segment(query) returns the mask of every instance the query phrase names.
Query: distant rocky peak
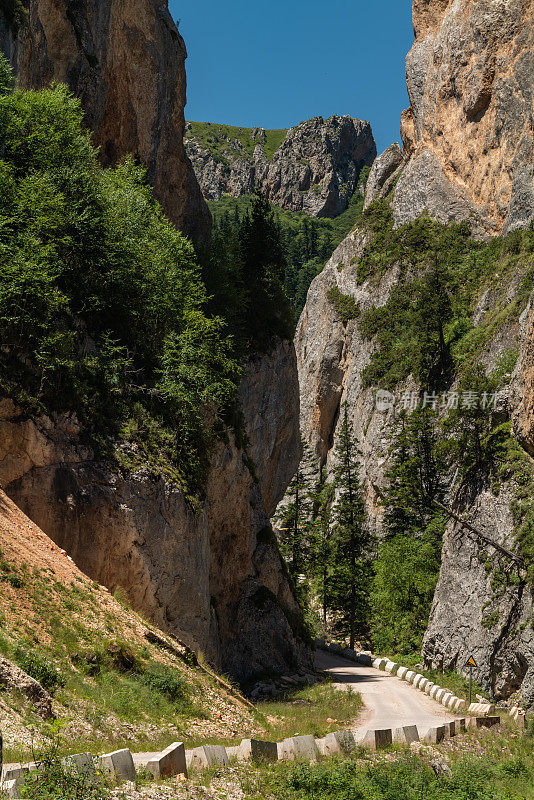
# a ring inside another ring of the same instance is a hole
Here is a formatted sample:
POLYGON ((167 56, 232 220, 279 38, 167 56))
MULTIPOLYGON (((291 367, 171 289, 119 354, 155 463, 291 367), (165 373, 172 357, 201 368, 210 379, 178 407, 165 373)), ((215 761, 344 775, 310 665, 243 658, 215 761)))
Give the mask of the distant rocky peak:
POLYGON ((257 127, 249 129, 211 123, 188 123, 186 129, 186 149, 205 198, 209 200, 219 200, 223 194, 239 197, 259 190, 268 196, 272 203, 286 209, 303 212, 311 216, 335 217, 346 209, 358 185, 358 180, 362 167, 371 166, 376 155, 376 148, 370 123, 348 116, 333 115, 326 120, 319 116, 285 130, 269 130, 257 127))

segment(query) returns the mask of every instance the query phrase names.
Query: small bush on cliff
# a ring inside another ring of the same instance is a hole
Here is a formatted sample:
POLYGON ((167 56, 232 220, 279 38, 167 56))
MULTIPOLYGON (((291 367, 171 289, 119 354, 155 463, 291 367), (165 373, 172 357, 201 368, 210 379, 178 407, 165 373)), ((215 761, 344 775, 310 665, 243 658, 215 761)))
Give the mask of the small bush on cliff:
POLYGON ((206 314, 207 296, 191 244, 166 220, 145 179, 145 172, 129 159, 112 171, 101 168, 83 125, 80 105, 62 85, 41 91, 10 90, 7 81, 1 81, 0 106, 0 387, 4 393, 34 409, 76 411, 87 429, 117 437, 130 418, 145 419, 130 439, 142 450, 156 441, 157 460, 174 464, 174 476, 190 489, 200 490, 205 472, 210 435, 206 411, 214 423, 232 399, 239 373, 224 321, 206 314))

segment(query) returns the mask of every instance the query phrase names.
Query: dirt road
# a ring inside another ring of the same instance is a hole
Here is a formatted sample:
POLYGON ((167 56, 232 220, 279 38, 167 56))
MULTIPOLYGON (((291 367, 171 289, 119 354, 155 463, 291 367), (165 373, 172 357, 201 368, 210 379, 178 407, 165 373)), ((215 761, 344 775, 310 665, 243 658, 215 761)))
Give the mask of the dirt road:
POLYGON ((350 687, 361 694, 365 707, 356 727, 364 731, 369 728, 392 728, 413 724, 417 725, 420 736, 425 734, 429 728, 457 718, 454 714, 405 681, 373 668, 360 665, 336 655, 322 651, 316 651, 316 667, 329 671, 337 688, 344 689, 350 687))

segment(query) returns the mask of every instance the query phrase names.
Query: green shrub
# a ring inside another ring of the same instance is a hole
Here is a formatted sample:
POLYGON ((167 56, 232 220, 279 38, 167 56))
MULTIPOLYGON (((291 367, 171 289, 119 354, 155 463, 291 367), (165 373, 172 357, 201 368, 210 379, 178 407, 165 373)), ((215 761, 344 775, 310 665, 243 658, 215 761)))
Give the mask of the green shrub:
POLYGON ((29 652, 19 647, 15 649, 14 656, 15 660, 19 667, 36 680, 53 695, 56 689, 65 686, 66 681, 64 677, 54 665, 43 655, 35 650, 29 652))
MULTIPOLYGON (((233 399, 240 372, 224 320, 206 315, 207 296, 192 244, 169 223, 153 196, 144 171, 129 158, 114 169, 101 169, 84 123, 80 103, 62 85, 39 91, 10 90, 4 79, 0 79, 0 340, 0 390, 32 411, 75 411, 102 456, 115 456, 113 445, 130 419, 137 420, 129 439, 156 473, 168 472, 189 491, 201 492, 212 435, 233 399), (213 425, 209 427, 204 409, 208 404, 213 425)), ((5 59, 0 66, 8 74, 5 59)))
POLYGON ((336 310, 340 317, 345 326, 349 321, 358 317, 360 312, 359 306, 351 295, 343 294, 336 285, 328 290, 327 295, 327 299, 336 310))
POLYGON ((170 669, 158 668, 151 668, 151 669, 139 674, 139 680, 145 685, 164 696, 172 702, 183 700, 188 696, 188 689, 186 681, 174 671, 170 669))
POLYGON ((103 800, 109 796, 109 792, 94 782, 90 773, 79 770, 62 762, 57 744, 52 744, 37 760, 39 770, 31 773, 26 778, 21 790, 21 797, 33 800, 103 800))

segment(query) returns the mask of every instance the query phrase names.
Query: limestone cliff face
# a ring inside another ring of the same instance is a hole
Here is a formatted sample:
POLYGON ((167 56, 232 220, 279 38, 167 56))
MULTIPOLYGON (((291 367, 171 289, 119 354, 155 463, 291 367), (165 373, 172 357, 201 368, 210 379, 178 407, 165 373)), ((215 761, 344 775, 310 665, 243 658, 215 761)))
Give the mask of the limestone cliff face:
POLYGON ((169 13, 166 0, 103 0, 95 4, 84 0, 74 4, 66 0, 28 0, 28 23, 21 26, 15 36, 8 28, 0 9, 0 45, 13 64, 19 84, 24 87, 40 88, 54 81, 63 82, 80 98, 87 122, 105 165, 115 164, 124 154, 132 154, 145 164, 156 195, 171 220, 188 235, 197 240, 204 240, 209 233, 210 217, 183 146, 184 110, 186 101, 185 44, 169 13))
POLYGON ((302 123, 288 130, 284 139, 271 158, 267 158, 265 150, 266 130, 254 128, 250 133, 254 151, 248 152, 239 138, 228 135, 222 144, 219 140, 217 149, 211 149, 196 136, 193 128, 189 124, 186 133, 186 148, 205 197, 215 201, 225 193, 238 197, 259 190, 266 194, 272 203, 286 209, 303 212, 316 217, 333 217, 345 210, 357 187, 359 174, 363 166, 372 164, 377 152, 370 123, 347 116, 333 116, 326 120, 320 117, 302 123))
POLYGON ((0 406, 0 484, 23 511, 68 553, 85 573, 113 590, 120 586, 127 592, 132 606, 239 680, 244 680, 265 669, 288 671, 311 666, 310 651, 297 630, 300 612, 290 589, 269 525, 269 518, 282 495, 299 460, 298 413, 298 389, 293 345, 280 341, 272 353, 249 363, 240 388, 245 435, 249 442, 247 453, 237 445, 232 435, 213 452, 205 502, 194 513, 180 490, 144 470, 125 475, 108 463, 97 462, 91 450, 81 444, 81 432, 74 417, 26 419, 6 400, 0 406))
POLYGON ((479 236, 499 234, 524 225, 534 216, 533 88, 534 84, 534 3, 530 0, 413 0, 414 44, 406 60, 406 75, 411 107, 402 114, 401 135, 408 162, 397 185, 394 204, 396 221, 399 225, 416 217, 426 209, 442 221, 467 219, 479 236))
MULTIPOLYGON (((531 2, 515 0, 413 0, 415 43, 407 59, 406 69, 411 105, 402 120, 403 152, 394 144, 376 159, 368 179, 365 206, 393 191, 392 206, 397 226, 427 211, 442 222, 467 220, 476 236, 484 237, 522 227, 534 216, 532 113, 534 10, 531 2)), ((381 512, 377 497, 384 480, 394 418, 392 408, 378 408, 373 388, 363 389, 362 375, 375 345, 360 334, 358 317, 343 324, 327 293, 332 286, 353 297, 361 311, 384 304, 401 273, 394 262, 378 282, 357 282, 357 263, 370 234, 362 225, 342 242, 320 275, 311 284, 295 337, 300 383, 302 432, 328 473, 333 470, 341 404, 347 401, 348 414, 361 448, 361 473, 369 517, 380 535, 381 512)), ((472 649, 482 667, 478 677, 496 697, 505 698, 518 689, 529 703, 534 701, 532 591, 522 570, 510 576, 508 564, 501 564, 495 553, 467 535, 465 529, 451 523, 447 528, 443 548, 442 565, 424 645, 426 662, 458 668, 472 649), (508 575, 502 592, 501 572, 508 575)), ((516 548, 512 507, 518 488, 508 479, 496 495, 489 486, 466 486, 455 500, 456 510, 501 544, 516 548)), ((531 303, 522 318, 520 355, 508 407, 516 435, 530 453, 534 455, 534 315, 531 303)), ((480 296, 472 317, 476 327, 515 299, 525 273, 494 278, 480 296)), ((503 323, 492 328, 492 338, 479 356, 482 364, 492 370, 502 354, 516 348, 520 331, 517 320, 502 315, 503 323)), ((396 390, 419 390, 408 382, 396 390)))

